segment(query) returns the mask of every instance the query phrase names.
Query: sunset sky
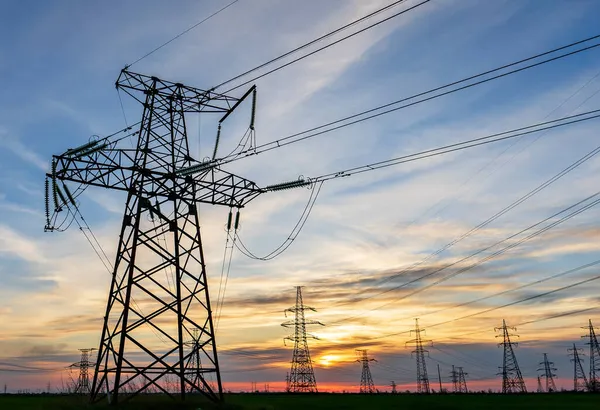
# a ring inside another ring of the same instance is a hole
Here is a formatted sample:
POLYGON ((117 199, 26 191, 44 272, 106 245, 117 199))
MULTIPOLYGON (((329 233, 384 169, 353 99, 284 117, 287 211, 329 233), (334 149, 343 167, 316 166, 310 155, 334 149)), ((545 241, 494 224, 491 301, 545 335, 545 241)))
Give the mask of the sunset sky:
MULTIPOLYGON (((302 232, 286 251, 271 261, 254 260, 234 251, 217 336, 225 390, 248 390, 252 381, 281 391, 292 353, 283 311, 295 303, 295 286, 304 286, 304 302, 317 309, 306 316, 326 324, 309 328, 320 339, 309 341, 319 391, 356 391, 361 377, 355 349, 369 349, 374 384, 386 391, 393 379, 401 390, 415 390, 416 364, 408 342, 417 317, 431 344, 427 364, 432 387, 437 390, 437 364, 447 388, 452 365, 464 367, 470 389, 500 389, 502 357, 494 329, 505 319, 520 334, 516 355, 529 390, 534 390, 543 352, 556 364, 559 387, 572 388, 572 369, 567 350, 574 343, 588 351, 583 336, 589 319, 600 326, 600 254, 600 206, 595 206, 502 253, 493 254, 567 215, 556 213, 599 192, 600 156, 594 156, 489 224, 444 250, 437 252, 600 146, 600 118, 536 134, 325 182, 302 232), (502 243, 495 244, 551 216, 549 220, 502 243), (586 280, 590 281, 540 297, 532 297, 586 280)), ((64 368, 79 359, 78 349, 98 347, 110 276, 76 225, 64 232, 44 233, 44 174, 50 170, 50 156, 87 142, 91 135, 106 136, 126 126, 114 83, 121 69, 228 3, 216 1, 43 2, 4 1, 0 6, 0 382, 10 390, 58 388, 69 377, 64 368)), ((504 1, 434 0, 257 81, 256 139, 261 144, 599 34, 600 2, 592 0, 508 0, 504 1)), ((231 164, 223 168, 263 186, 328 173, 600 108, 600 46, 588 51, 231 164)), ((374 0, 242 0, 131 67, 133 71, 207 89, 391 2, 374 0)), ((256 255, 266 255, 287 239, 312 194, 306 188, 263 194, 241 211, 241 240, 256 255)), ((126 195, 91 187, 80 198, 82 212, 110 259, 114 259, 126 195)), ((227 207, 199 206, 211 296, 217 298, 226 236, 227 207)), ((212 155, 216 129, 214 117, 188 122, 191 152, 198 159, 212 155)), ((227 153, 237 145, 250 109, 222 132, 222 150, 227 153)), ((140 120, 140 104, 121 94, 127 125, 140 120)), ((370 21, 380 20, 419 2, 410 0, 370 21)), ((250 84, 230 92, 239 98, 250 84)), ((341 34, 307 50, 334 42, 341 34)))

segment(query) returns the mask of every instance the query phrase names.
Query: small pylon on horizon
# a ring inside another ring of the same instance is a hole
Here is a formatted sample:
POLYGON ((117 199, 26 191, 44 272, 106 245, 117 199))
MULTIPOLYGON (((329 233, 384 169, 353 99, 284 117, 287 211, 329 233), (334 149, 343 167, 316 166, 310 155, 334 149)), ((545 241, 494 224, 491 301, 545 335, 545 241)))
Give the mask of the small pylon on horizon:
POLYGON ((430 394, 430 388, 425 359, 425 354, 430 352, 423 347, 423 343, 432 344, 431 340, 423 340, 421 336, 421 332, 425 333, 425 330, 419 328, 418 318, 415 319, 415 330, 410 331, 415 333, 415 338, 405 343, 405 345, 414 344, 415 348, 412 352, 416 355, 417 375, 417 393, 421 393, 430 394))
POLYGON ((375 361, 377 360, 368 357, 367 349, 357 349, 356 352, 358 357, 357 362, 361 363, 362 365, 360 388, 360 393, 367 393, 369 394, 376 393, 376 391, 370 370, 369 365, 369 361, 375 361))
POLYGON ((98 349, 92 348, 88 348, 84 349, 78 349, 81 353, 80 361, 72 364, 68 367, 73 368, 79 368, 79 373, 77 383, 75 383, 74 393, 79 394, 90 394, 90 383, 89 370, 90 366, 95 366, 95 363, 90 363, 90 355, 93 351, 98 349))
POLYGON ((313 320, 305 320, 305 310, 316 311, 314 308, 304 305, 302 295, 302 286, 296 286, 296 303, 294 307, 289 308, 284 311, 287 315, 288 312, 294 313, 294 320, 292 320, 282 323, 282 327, 294 327, 294 334, 283 339, 289 340, 294 342, 293 356, 291 366, 291 371, 289 377, 289 392, 296 393, 314 393, 318 392, 317 386, 307 341, 307 337, 317 339, 315 336, 306 334, 306 325, 310 325, 317 324, 323 326, 323 323, 313 320))
POLYGON ((574 365, 574 381, 573 388, 575 392, 582 392, 586 391, 589 387, 585 372, 583 368, 582 361, 579 354, 583 354, 583 350, 576 347, 575 343, 573 343, 573 348, 566 349, 570 352, 569 355, 574 357, 570 360, 574 365))
POLYGON ((555 371, 558 370, 554 367, 554 363, 548 360, 547 353, 543 353, 543 357, 544 357, 543 361, 539 363, 543 367, 538 369, 538 371, 542 371, 544 372, 541 377, 545 378, 545 392, 547 393, 556 392, 556 386, 554 381, 554 377, 556 377, 555 371))
POLYGON ((589 323, 587 327, 582 328, 588 330, 588 334, 581 337, 590 339, 586 344, 590 346, 589 351, 589 368, 588 387, 588 391, 593 392, 600 392, 600 346, 597 339, 594 326, 593 325, 591 319, 589 319, 589 323))
POLYGON ((518 335, 509 333, 509 330, 516 331, 516 328, 507 326, 505 320, 503 320, 502 327, 496 327, 494 331, 502 331, 502 334, 495 336, 498 337, 502 337, 503 341, 497 345, 503 347, 503 361, 502 372, 497 374, 502 375, 502 393, 525 393, 527 392, 525 384, 514 353, 513 346, 519 345, 515 342, 511 342, 510 337, 518 337, 518 335))

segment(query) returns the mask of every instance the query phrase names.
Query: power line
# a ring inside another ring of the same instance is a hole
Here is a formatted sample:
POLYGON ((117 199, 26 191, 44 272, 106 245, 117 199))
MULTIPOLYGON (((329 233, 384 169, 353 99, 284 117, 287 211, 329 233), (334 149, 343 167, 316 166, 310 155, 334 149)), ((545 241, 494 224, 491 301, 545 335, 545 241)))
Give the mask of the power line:
MULTIPOLYGON (((600 38, 600 34, 551 50, 478 74, 456 81, 379 106, 336 120, 259 145, 251 149, 247 149, 236 154, 235 159, 239 159, 285 146, 321 135, 393 112, 447 95, 507 76, 590 50, 600 46, 599 43, 562 54, 499 74, 446 91, 402 105, 398 107, 389 108, 419 97, 423 97, 469 81, 483 77, 493 73, 553 54, 596 39, 600 38), (387 110, 378 112, 387 108, 387 110)), ((220 165, 234 160, 226 156, 217 160, 220 165)))
POLYGON ((587 204, 584 203, 600 195, 600 191, 572 205, 557 212, 550 216, 495 243, 447 265, 420 276, 401 285, 387 290, 388 291, 396 290, 436 274, 444 270, 474 257, 494 247, 518 236, 566 212, 576 208, 570 213, 536 231, 473 263, 431 283, 415 290, 392 301, 368 310, 360 314, 332 322, 329 324, 335 324, 339 323, 362 316, 367 313, 381 308, 413 296, 433 287, 445 281, 474 268, 489 260, 501 255, 527 241, 540 235, 579 214, 599 204, 600 204, 600 199, 597 199, 587 204))
MULTIPOLYGON (((404 269, 400 272, 386 279, 381 283, 385 283, 397 277, 415 267, 420 265, 433 257, 438 255, 497 219, 519 205, 562 177, 578 167, 596 155, 600 152, 600 146, 599 146, 555 175, 551 178, 529 192, 486 220, 452 241, 437 251, 420 261, 404 269)), ((456 145, 470 143, 492 137, 506 135, 500 138, 513 138, 520 135, 547 130, 553 128, 585 121, 599 117, 600 109, 528 126, 496 134, 438 148, 404 156, 382 162, 417 160, 424 153, 428 155, 435 153, 436 150, 453 149, 456 145), (517 134, 514 134, 515 131, 522 131, 528 130, 517 134), (539 128, 542 125, 546 125, 546 127, 539 128), (588 116, 591 114, 597 114, 593 116, 588 116), (567 122, 564 120, 572 120, 567 122)), ((412 281, 405 283, 401 286, 388 289, 374 295, 368 296, 337 304, 334 306, 340 306, 358 302, 377 297, 422 279, 423 276, 412 281)), ((513 236, 497 243, 455 263, 457 263, 474 256, 513 237, 513 236)), ((377 169, 376 165, 368 165, 354 169, 358 169, 373 170, 377 169)), ((318 177, 311 180, 323 183, 324 180, 318 177)), ((242 248, 236 246, 243 253, 250 257, 250 254, 246 254, 242 248)), ((354 173, 347 172, 342 176, 349 176, 354 173)), ((452 265, 450 265, 432 273, 436 273, 452 265)), ((341 321, 336 321, 331 324, 339 323, 341 321)), ((361 315, 350 317, 353 318, 361 315)))
POLYGON ((311 194, 309 200, 296 224, 288 236, 277 248, 266 255, 261 257, 257 256, 248 249, 241 239, 236 231, 234 235, 237 235, 237 244, 234 240, 234 244, 239 251, 246 256, 252 259, 266 261, 274 259, 288 249, 298 236, 302 230, 311 213, 321 190, 323 182, 319 182, 312 185, 311 194))
MULTIPOLYGON (((511 63, 459 80, 376 107, 290 135, 258 146, 245 149, 239 152, 232 153, 216 160, 214 165, 221 165, 250 156, 265 152, 311 138, 371 119, 414 105, 487 82, 570 56, 599 47, 600 43, 557 56, 492 77, 438 94, 372 115, 325 130, 321 129, 391 107, 415 98, 425 96, 481 77, 549 55, 598 39, 600 35, 597 35, 511 63)), ((104 138, 106 140, 121 132, 129 130, 142 122, 138 122, 127 128, 116 132, 104 138)), ((127 137, 123 137, 111 142, 115 143, 127 137)), ((130 135, 139 133, 135 132, 130 135)))
MULTIPOLYGON (((381 281, 381 284, 385 283, 422 264, 465 239, 521 204, 567 174, 577 168, 600 152, 600 145, 558 173, 484 221, 450 242, 420 261, 381 281)), ((591 117, 587 117, 589 114, 600 113, 600 109, 545 122, 479 138, 465 142, 479 141, 486 138, 514 133, 515 131, 528 130, 525 133, 537 132, 592 119, 598 118, 600 114, 591 117), (541 125, 548 125, 545 127, 531 130, 541 125), (562 122, 569 119, 573 120, 569 122, 562 122)), ((355 303, 380 296, 407 285, 422 278, 405 283, 398 287, 391 288, 372 295, 354 299, 349 301, 335 304, 334 306, 341 306, 355 303)), ((419 159, 423 153, 432 153, 432 151, 441 150, 457 145, 456 143, 451 145, 404 156, 389 160, 387 161, 414 160, 419 159)), ((378 169, 373 165, 368 165, 359 168, 367 170, 373 170, 378 169)), ((467 259, 490 248, 488 247, 466 258, 467 259)), ((512 236, 491 246, 493 247, 511 238, 512 236)), ((312 179, 313 181, 324 182, 319 177, 312 179)), ((513 135, 509 135, 509 137, 515 137, 524 133, 513 135)), ((349 176, 353 174, 348 172, 343 176, 349 176)), ((238 247, 242 252, 244 251, 238 247)))
MULTIPOLYGON (((225 91, 224 95, 238 88, 242 87, 259 79, 282 69, 288 66, 324 50, 330 47, 364 32, 383 23, 410 11, 418 7, 427 3, 432 0, 424 0, 413 6, 394 14, 368 26, 341 38, 325 46, 324 46, 284 64, 268 71, 225 91)), ((364 17, 368 18, 390 7, 389 6, 364 17)), ((401 2, 396 2, 391 6, 395 5, 401 2)), ((293 50, 287 54, 293 53, 295 51, 293 50)), ((264 66, 270 63, 268 62, 262 65, 264 66)), ((223 83, 216 87, 218 89, 223 83)), ((313 41, 320 41, 318 39, 313 41)))
MULTIPOLYGON (((523 137, 519 137, 510 144, 494 158, 478 169, 475 173, 471 173, 467 179, 456 189, 453 195, 448 195, 429 207, 419 216, 411 221, 405 228, 410 227, 439 205, 448 200, 451 196, 455 198, 461 194, 460 190, 479 175, 484 170, 492 165, 518 143, 523 140, 523 137)), ((584 89, 588 86, 600 75, 600 70, 580 87, 565 99, 561 103, 545 116, 542 120, 549 118, 566 104, 584 89)), ((518 155, 541 139, 547 133, 543 132, 537 136, 525 146, 515 153, 506 161, 502 165, 506 165, 518 155)), ((576 107, 568 112, 566 115, 570 115, 584 105, 600 91, 600 89, 588 97, 576 107)), ((434 218, 450 206, 450 202, 446 204, 435 212, 431 217, 434 218)), ((485 176, 483 180, 487 179, 501 167, 497 165, 492 171, 485 176)))
MULTIPOLYGON (((321 129, 334 125, 408 101, 412 99, 434 93, 478 78, 552 54, 600 38, 600 34, 563 46, 511 63, 459 80, 416 94, 333 121, 257 146, 246 149, 236 153, 232 153, 214 161, 220 165, 249 156, 254 155, 320 135, 348 126, 417 104, 493 80, 499 78, 570 56, 598 47, 599 43, 526 66, 458 88, 398 107, 328 129, 321 129), (309 134, 314 131, 319 132, 309 134)), ((103 139, 107 141, 118 133, 130 130, 142 122, 138 121, 137 123, 116 132, 103 139)), ((130 136, 126 135, 110 143, 115 143, 130 136)), ((139 132, 133 132, 131 135, 135 135, 139 132)))
POLYGON ((553 275, 541 279, 533 282, 527 283, 523 285, 503 291, 465 302, 434 311, 420 314, 419 317, 421 317, 437 313, 443 312, 460 307, 466 306, 503 295, 535 285, 554 279, 575 273, 580 272, 580 271, 600 264, 600 259, 590 263, 553 275))
POLYGON ((313 181, 326 181, 337 178, 353 175, 384 168, 391 166, 415 161, 462 150, 531 134, 538 132, 557 128, 590 120, 595 119, 600 117, 600 110, 593 110, 585 113, 579 114, 537 124, 509 131, 478 138, 416 153, 402 156, 369 164, 321 175, 310 180, 313 181), (542 126, 541 128, 533 129, 542 126))
MULTIPOLYGON (((514 326, 522 326, 541 322, 549 320, 570 316, 588 312, 598 310, 600 309, 600 305, 597 306, 574 310, 568 312, 564 312, 550 315, 535 319, 518 323, 514 326)), ((368 341, 378 340, 391 337, 410 333, 410 331, 401 331, 403 332, 398 332, 386 334, 366 339, 368 341)), ((477 330, 477 331, 461 333, 461 337, 481 333, 488 332, 489 328, 484 330, 477 330)), ((428 328, 439 326, 442 325, 437 323, 432 325, 428 326, 428 328)), ((457 339, 455 338, 449 338, 452 339, 457 339)))
POLYGON ((376 15, 381 13, 398 5, 407 0, 398 0, 394 2, 349 23, 325 34, 300 46, 293 49, 266 62, 252 68, 230 79, 220 83, 211 89, 215 90, 238 79, 267 66, 297 52, 317 43, 342 31, 361 22, 365 21, 376 15))
POLYGON ((171 43, 187 33, 200 25, 228 8, 240 0, 234 0, 225 6, 215 12, 211 14, 192 26, 178 34, 166 42, 155 48, 141 57, 134 61, 133 63, 126 65, 126 68, 130 67, 171 43))
POLYGON ((469 318, 494 311, 526 302, 563 291, 569 289, 588 283, 595 281, 600 279, 600 275, 599 275, 583 280, 564 286, 555 289, 534 295, 529 297, 490 308, 474 313, 466 315, 443 322, 439 323, 435 325, 441 325, 458 321, 464 319, 469 318))
MULTIPOLYGON (((600 146, 599 146, 562 170, 561 171, 507 206, 460 236, 454 239, 439 249, 420 261, 413 264, 401 270, 400 272, 382 280, 379 284, 384 284, 394 279, 407 272, 411 269, 419 266, 465 239, 504 215, 564 176, 578 167, 596 155, 600 152, 600 146)), ((373 295, 364 297, 350 301, 336 304, 335 306, 340 306, 352 303, 355 303, 383 295, 394 289, 389 289, 373 295)))

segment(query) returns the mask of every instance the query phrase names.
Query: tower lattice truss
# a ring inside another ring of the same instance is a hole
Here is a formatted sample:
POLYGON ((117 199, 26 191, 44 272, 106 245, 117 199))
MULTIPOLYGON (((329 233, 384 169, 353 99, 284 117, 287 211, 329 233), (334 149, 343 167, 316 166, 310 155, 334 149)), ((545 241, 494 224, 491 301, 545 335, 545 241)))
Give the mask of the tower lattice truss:
POLYGON ((288 391, 292 393, 314 393, 318 392, 317 386, 308 345, 307 339, 310 338, 316 339, 316 337, 306 333, 306 325, 323 325, 322 323, 314 320, 306 320, 305 315, 305 311, 316 311, 314 308, 304 305, 302 295, 302 287, 298 286, 296 289, 296 302, 295 306, 285 310, 285 313, 294 313, 294 319, 283 323, 282 326, 294 328, 294 334, 285 338, 284 341, 289 340, 294 343, 294 347, 288 386, 288 391))
POLYGON ((462 367, 457 367, 456 369, 453 364, 452 370, 450 374, 450 378, 453 386, 453 393, 468 393, 467 385, 466 381, 466 377, 469 373, 465 373, 462 367))
POLYGON ((414 350, 411 352, 416 356, 417 376, 417 393, 421 393, 430 394, 430 387, 425 358, 425 355, 430 352, 424 348, 424 344, 431 344, 431 340, 423 340, 421 334, 424 330, 419 327, 418 319, 415 319, 415 330, 410 332, 414 332, 415 338, 405 343, 414 346, 414 350))
POLYGON ((600 392, 600 345, 597 338, 594 327, 590 318, 587 328, 583 328, 589 332, 582 337, 588 339, 589 351, 589 365, 588 388, 589 392, 600 392))
POLYGON ((545 392, 549 393, 556 391, 556 385, 554 379, 556 376, 555 371, 558 370, 554 367, 554 363, 549 361, 548 358, 547 353, 543 353, 543 361, 539 363, 542 367, 537 370, 543 372, 542 376, 545 380, 545 392))
POLYGON ((503 319, 503 325, 499 328, 495 328, 496 332, 501 330, 502 334, 496 336, 503 338, 503 341, 497 345, 503 347, 503 364, 501 373, 499 373, 502 377, 502 393, 526 393, 526 387, 520 370, 517 361, 514 351, 513 346, 517 346, 517 342, 511 342, 510 337, 516 337, 519 335, 511 334, 510 331, 516 331, 516 327, 508 327, 505 322, 503 319))
MULTIPOLYGON (((98 400, 107 397, 111 403, 118 403, 120 394, 130 397, 142 392, 160 392, 184 398, 187 392, 199 392, 216 401, 223 397, 214 327, 203 252, 197 204, 202 203, 240 208, 264 191, 250 181, 219 169, 213 161, 200 162, 190 155, 185 118, 189 114, 221 113, 224 120, 254 88, 240 99, 122 70, 116 85, 138 101, 143 109, 135 148, 123 148, 123 142, 102 138, 53 157, 52 172, 47 175, 47 189, 50 179, 56 213, 77 205, 65 182, 103 187, 125 192, 127 196, 91 391, 92 398, 98 400)), ((48 229, 53 229, 48 215, 48 229)))
POLYGON ((361 374, 360 388, 359 389, 360 393, 367 393, 371 394, 376 392, 375 386, 372 377, 369 365, 369 361, 375 361, 375 359, 369 358, 367 349, 357 349, 356 352, 358 357, 357 362, 361 363, 362 367, 361 374))
POLYGON ((586 391, 589 387, 588 381, 583 367, 582 360, 579 355, 583 354, 583 350, 576 347, 575 343, 573 343, 573 347, 568 349, 570 355, 572 356, 571 361, 573 364, 573 390, 577 392, 582 392, 586 391))
POLYGON ((89 368, 95 365, 95 363, 90 362, 90 355, 97 349, 91 348, 86 349, 79 349, 81 353, 81 357, 79 362, 74 363, 69 367, 72 369, 77 369, 79 370, 77 381, 73 383, 73 392, 79 394, 90 394, 89 375, 89 368))

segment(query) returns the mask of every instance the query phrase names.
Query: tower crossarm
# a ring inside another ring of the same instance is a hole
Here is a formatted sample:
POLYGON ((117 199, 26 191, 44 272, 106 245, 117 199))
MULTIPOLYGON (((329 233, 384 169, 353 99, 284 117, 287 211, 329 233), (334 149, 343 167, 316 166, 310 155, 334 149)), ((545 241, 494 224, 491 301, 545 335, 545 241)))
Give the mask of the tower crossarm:
POLYGON ((135 154, 134 150, 111 149, 107 142, 100 140, 89 148, 79 152, 74 152, 82 148, 68 150, 62 154, 53 156, 52 172, 46 175, 54 180, 69 181, 84 184, 127 191, 133 168, 133 162, 135 154))
MULTIPOLYGON (((125 191, 129 191, 132 186, 132 177, 134 173, 142 173, 154 183, 145 185, 140 193, 147 197, 162 197, 180 199, 188 201, 241 208, 248 202, 265 191, 257 186, 254 182, 225 171, 213 167, 209 167, 198 173, 180 173, 170 174, 161 169, 141 168, 135 166, 135 150, 129 149, 111 149, 108 143, 101 140, 90 148, 81 152, 74 153, 71 149, 62 154, 53 156, 53 171, 47 175, 54 180, 67 181, 125 191), (174 178, 179 181, 174 188, 171 182, 174 178)), ((186 170, 202 164, 181 168, 186 170)))
POLYGON ((225 171, 213 168, 203 174, 198 174, 185 179, 186 183, 181 185, 183 189, 176 195, 192 195, 191 201, 205 203, 216 205, 223 205, 240 208, 253 199, 265 191, 257 186, 254 182, 225 171))
MULTIPOLYGON (((227 113, 232 110, 236 104, 240 99, 222 94, 209 90, 203 90, 178 83, 168 81, 152 76, 136 73, 129 71, 125 68, 121 72, 115 84, 117 88, 122 90, 131 96, 139 102, 144 104, 146 100, 146 96, 152 93, 156 96, 161 97, 155 101, 167 101, 171 99, 180 102, 184 112, 198 112, 227 113)), ((166 103, 154 105, 153 109, 168 111, 170 106, 166 103)))
POLYGON ((316 309, 312 307, 308 306, 300 306, 302 307, 293 306, 295 307, 291 307, 284 310, 284 314, 286 314, 289 312, 294 313, 298 311, 305 311, 309 310, 315 312, 316 312, 316 309))
MULTIPOLYGON (((317 325, 326 326, 322 322, 314 320, 305 320, 304 323, 306 325, 317 325)), ((283 323, 280 325, 287 328, 288 327, 292 327, 296 325, 297 324, 295 320, 291 320, 283 323)))

